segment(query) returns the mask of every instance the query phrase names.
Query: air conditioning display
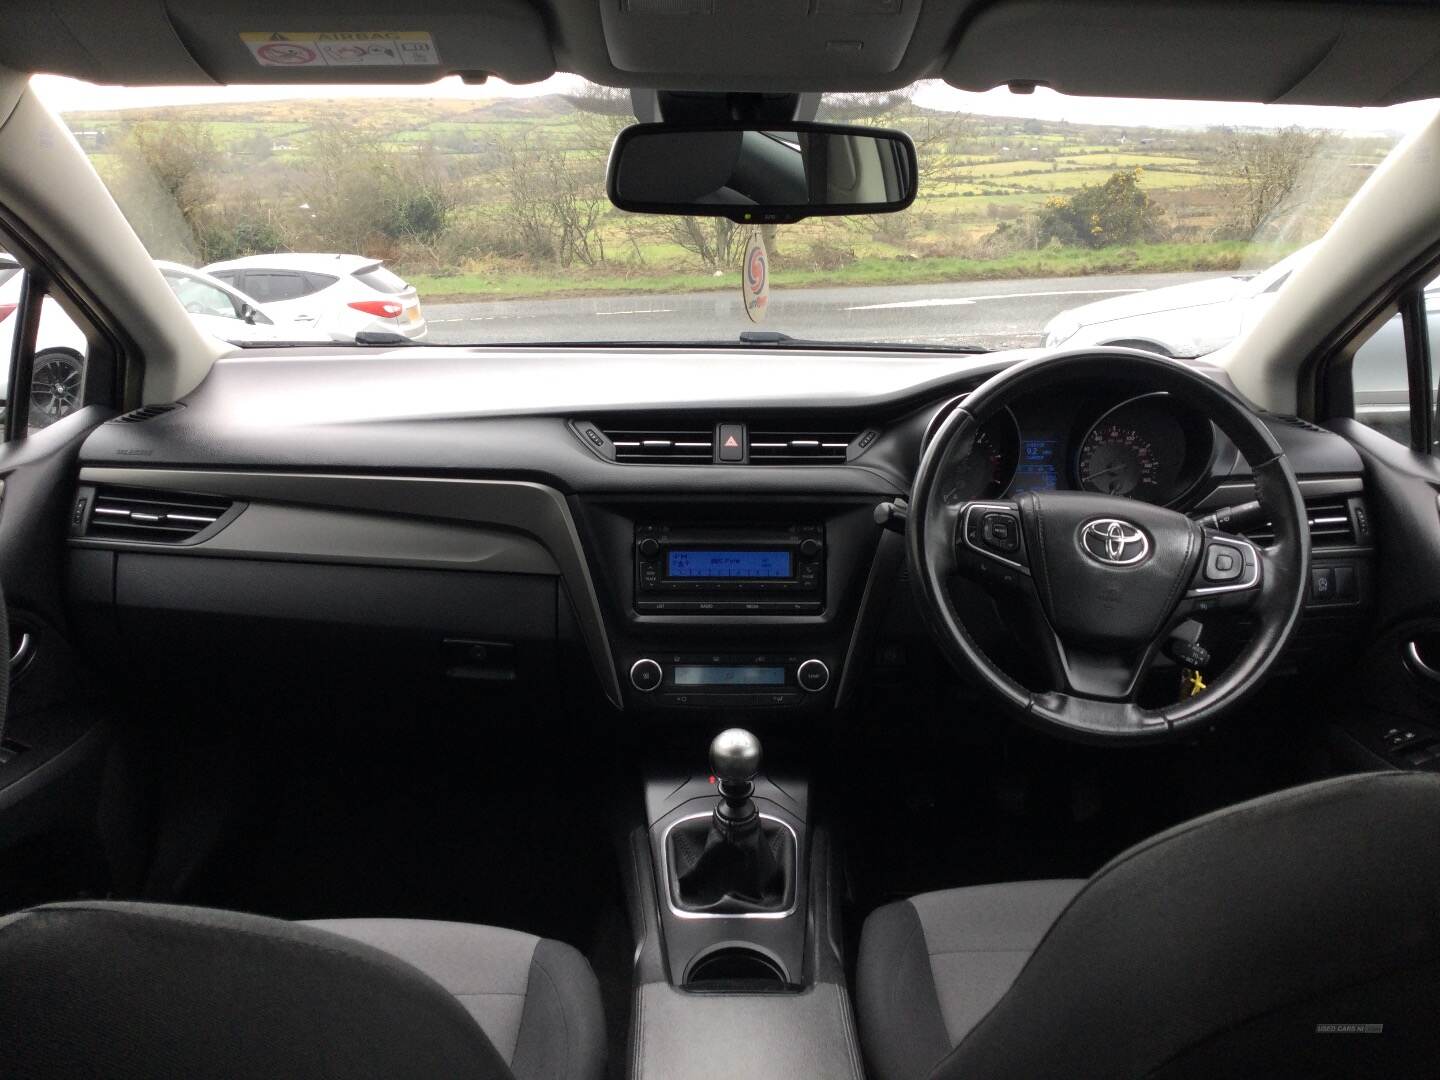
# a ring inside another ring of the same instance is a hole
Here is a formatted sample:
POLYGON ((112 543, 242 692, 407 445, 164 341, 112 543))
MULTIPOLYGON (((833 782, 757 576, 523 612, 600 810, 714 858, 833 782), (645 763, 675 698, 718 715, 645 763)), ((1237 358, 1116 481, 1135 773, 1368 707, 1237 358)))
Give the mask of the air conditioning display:
POLYGON ((677 579, 693 579, 702 578, 787 579, 791 577, 791 553, 787 550, 706 550, 672 549, 667 552, 666 577, 677 579))
POLYGON ((677 664, 673 670, 673 681, 676 686, 786 686, 786 667, 778 666, 692 664, 677 664))

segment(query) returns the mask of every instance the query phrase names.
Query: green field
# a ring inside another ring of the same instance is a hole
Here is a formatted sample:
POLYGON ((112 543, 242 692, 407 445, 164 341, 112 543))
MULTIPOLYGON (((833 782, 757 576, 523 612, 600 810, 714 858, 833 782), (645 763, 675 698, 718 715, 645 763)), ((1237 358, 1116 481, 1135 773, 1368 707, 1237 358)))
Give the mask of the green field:
MULTIPOLYGON (((350 250, 388 260, 431 300, 714 288, 718 266, 727 288, 738 254, 707 253, 668 220, 619 213, 603 197, 603 163, 609 142, 627 118, 563 96, 469 101, 405 99, 300 100, 67 114, 66 120, 154 254, 201 264, 247 237, 241 250, 350 250), (397 198, 428 183, 444 206, 443 218, 401 228, 385 224, 397 198), (182 219, 157 199, 157 185, 188 202, 182 219), (155 160, 135 148, 146 137, 171 157, 155 160), (140 176, 139 162, 161 179, 140 176)), ((1233 268, 1244 257, 1234 219, 1247 191, 1233 157, 1233 136, 1225 131, 1127 128, 933 112, 904 102, 888 115, 860 118, 910 131, 921 153, 921 190, 912 209, 884 220, 816 219, 778 229, 771 238, 776 279, 792 285, 875 284, 1110 272, 1233 268), (1158 213, 1156 235, 1114 248, 1057 247, 1034 232, 1045 209, 1136 168, 1140 189, 1158 213)), ((1280 252, 1319 235, 1395 140, 1372 136, 1317 140, 1305 182, 1319 185, 1262 236, 1280 252)))

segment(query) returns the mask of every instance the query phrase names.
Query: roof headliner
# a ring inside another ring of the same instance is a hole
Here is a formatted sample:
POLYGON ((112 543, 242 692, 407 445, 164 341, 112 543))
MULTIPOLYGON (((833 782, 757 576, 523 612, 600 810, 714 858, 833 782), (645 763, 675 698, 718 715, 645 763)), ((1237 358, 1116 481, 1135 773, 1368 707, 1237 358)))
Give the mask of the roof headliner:
POLYGON ((512 82, 533 82, 563 70, 612 86, 729 91, 857 91, 894 89, 931 76, 972 91, 1013 82, 1035 82, 1071 94, 1370 105, 1440 96, 1440 4, 1332 3, 1303 0, 669 0, 416 0, 402 9, 365 0, 328 5, 317 0, 93 0, 9 0, 0 63, 15 70, 63 74, 99 83, 182 85, 223 83, 428 82, 447 74, 493 74, 512 82), (367 67, 263 67, 240 39, 241 32, 429 31, 439 52, 439 66, 367 67))

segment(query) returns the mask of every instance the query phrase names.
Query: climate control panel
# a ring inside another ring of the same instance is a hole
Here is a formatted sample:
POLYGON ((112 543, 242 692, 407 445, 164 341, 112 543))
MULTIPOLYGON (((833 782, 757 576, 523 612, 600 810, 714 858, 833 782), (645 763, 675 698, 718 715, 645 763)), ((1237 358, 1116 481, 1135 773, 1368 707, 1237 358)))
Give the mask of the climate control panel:
POLYGON ((703 654, 668 654, 638 657, 629 666, 629 682, 639 701, 661 707, 727 710, 800 706, 817 699, 831 684, 831 669, 824 659, 793 654, 703 654))

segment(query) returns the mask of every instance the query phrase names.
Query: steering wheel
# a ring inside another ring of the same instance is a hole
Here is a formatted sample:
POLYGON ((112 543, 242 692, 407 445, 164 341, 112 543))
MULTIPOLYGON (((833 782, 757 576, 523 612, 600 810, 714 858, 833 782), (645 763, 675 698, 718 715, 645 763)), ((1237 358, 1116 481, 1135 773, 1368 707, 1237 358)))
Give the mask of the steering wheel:
POLYGON ((1156 741, 1212 722, 1256 689, 1290 639, 1303 606, 1310 541, 1304 504, 1292 468, 1273 434, 1235 393, 1186 366, 1142 352, 1114 349, 1047 356, 1020 363, 984 382, 943 420, 924 452, 913 486, 906 532, 911 577, 919 586, 921 607, 948 660, 1034 726, 1090 742, 1156 741), (1011 499, 946 502, 940 481, 944 463, 970 452, 983 425, 1022 395, 1062 380, 1118 377, 1167 393, 1205 415, 1232 441, 1252 470, 1258 500, 1273 524, 1274 543, 1263 548, 1244 538, 1203 527, 1177 511, 1125 498, 1081 492, 1024 492, 1011 499), (1134 700, 1144 673, 1178 624, 1216 610, 1249 612, 1257 625, 1245 652, 1203 691, 1170 706, 1145 709, 1134 700), (996 665, 969 634, 950 587, 956 574, 977 583, 1014 615, 1021 641, 1040 661, 1052 685, 1044 690, 1027 689, 996 665))

